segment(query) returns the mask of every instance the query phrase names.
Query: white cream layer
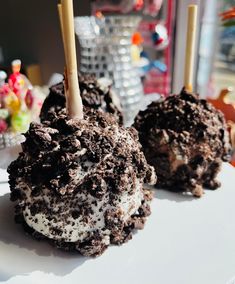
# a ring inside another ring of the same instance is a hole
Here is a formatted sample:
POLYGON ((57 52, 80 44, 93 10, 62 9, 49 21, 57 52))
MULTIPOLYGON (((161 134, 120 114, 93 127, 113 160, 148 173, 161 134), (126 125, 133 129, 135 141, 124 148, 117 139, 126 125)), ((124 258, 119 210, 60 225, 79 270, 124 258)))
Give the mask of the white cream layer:
MULTIPOLYGON (((104 213, 109 209, 119 209, 122 213, 122 217, 124 222, 139 209, 143 196, 142 188, 138 180, 133 194, 129 194, 125 192, 119 196, 116 202, 115 206, 111 206, 108 199, 108 194, 99 202, 97 202, 97 205, 92 204, 93 201, 98 199, 90 195, 77 194, 76 198, 80 200, 83 199, 87 201, 92 208, 93 214, 89 214, 89 222, 83 222, 82 217, 75 219, 70 215, 65 219, 63 214, 62 216, 58 216, 58 212, 56 215, 56 208, 54 208, 54 214, 49 216, 42 213, 37 214, 33 217, 32 215, 28 206, 27 205, 23 212, 26 223, 35 230, 47 237, 56 240, 62 240, 68 242, 72 242, 81 241, 87 237, 90 232, 103 229, 105 226, 104 213), (62 229, 62 234, 53 233, 53 229, 58 227, 62 229), (48 216, 49 217, 53 219, 51 221, 48 220, 48 216), (57 221, 53 220, 54 215, 57 221)), ((106 230, 104 233, 106 236, 110 235, 110 231, 106 230)), ((61 203, 60 206, 64 206, 61 203)), ((66 204, 65 208, 68 206, 66 204)))
MULTIPOLYGON (((124 222, 130 218, 139 208, 143 199, 142 182, 141 180, 136 179, 135 184, 130 184, 126 191, 118 195, 115 204, 110 205, 109 192, 100 200, 94 197, 89 194, 79 193, 72 197, 74 201, 78 203, 78 210, 82 201, 87 202, 89 207, 91 207, 93 212, 88 217, 90 222, 86 222, 80 217, 73 219, 70 208, 76 210, 76 204, 71 207, 65 196, 59 204, 53 205, 54 194, 47 188, 43 188, 41 196, 35 197, 31 197, 31 188, 21 180, 18 180, 18 185, 26 194, 26 205, 23 213, 25 220, 30 227, 51 239, 58 240, 62 240, 68 242, 82 241, 93 231, 105 228, 105 222, 104 215, 107 209, 111 209, 120 210, 124 222), (43 213, 39 213, 34 216, 31 213, 30 208, 27 204, 31 205, 39 200, 46 204, 47 208, 51 209, 50 217, 49 215, 43 213), (62 230, 61 234, 52 231, 55 228, 59 228, 62 230), (58 208, 63 208, 61 217, 58 212, 58 208)), ((115 142, 134 148, 138 151, 139 147, 130 134, 117 126, 111 126, 104 129, 104 136, 107 132, 107 137, 112 134, 115 142)), ((83 169, 80 162, 72 182, 77 185, 82 184, 86 176, 95 172, 99 164, 89 162, 85 162, 86 169, 83 169)), ((74 154, 78 161, 84 160, 86 153, 86 149, 82 149, 74 154)), ((102 233, 107 236, 107 242, 109 239, 110 231, 106 230, 104 233, 102 229, 102 233)), ((109 153, 102 159, 102 163, 113 154, 109 153)), ((131 167, 126 169, 126 174, 130 173, 134 170, 131 167)), ((71 186, 69 183, 64 190, 69 192, 71 186)))

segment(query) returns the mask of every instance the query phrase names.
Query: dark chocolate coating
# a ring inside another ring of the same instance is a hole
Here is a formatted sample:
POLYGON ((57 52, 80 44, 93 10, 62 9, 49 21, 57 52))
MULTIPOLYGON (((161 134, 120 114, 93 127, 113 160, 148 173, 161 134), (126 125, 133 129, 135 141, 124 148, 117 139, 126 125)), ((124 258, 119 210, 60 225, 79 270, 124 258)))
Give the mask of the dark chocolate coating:
POLYGON ((57 113, 51 112, 44 124, 31 123, 29 130, 25 135, 26 140, 22 145, 23 151, 15 161, 8 168, 11 193, 11 200, 16 202, 16 221, 23 224, 27 232, 38 238, 47 239, 58 247, 68 250, 76 250, 85 256, 96 256, 101 254, 108 246, 103 232, 110 230, 110 243, 121 244, 131 238, 133 230, 143 228, 146 218, 150 214, 149 201, 152 195, 142 187, 144 182, 155 183, 156 178, 153 168, 147 164, 145 157, 141 151, 136 129, 119 126, 114 117, 107 113, 84 107, 84 120, 69 120, 64 109, 57 113), (99 209, 104 217, 104 228, 100 230, 89 231, 88 235, 81 241, 73 241, 50 239, 28 226, 23 215, 27 206, 32 214, 31 221, 37 223, 36 214, 46 214, 56 225, 50 226, 51 234, 56 235, 62 234, 64 228, 57 225, 61 220, 66 222, 71 215, 74 219, 81 218, 83 223, 93 227, 94 221, 91 217, 94 213, 93 208, 99 204, 107 204, 99 209), (137 211, 126 220, 121 217, 119 203, 124 193, 131 197, 138 187, 143 196, 137 211), (80 177, 82 172, 86 174, 80 177))
MULTIPOLYGON (((79 74, 78 78, 79 82, 79 86, 83 104, 85 107, 89 107, 113 114, 118 122, 121 124, 123 123, 123 116, 120 110, 116 104, 113 101, 112 95, 110 89, 106 87, 106 91, 102 90, 95 77, 95 76, 87 74, 83 75, 79 74)), ((66 101, 65 102, 64 86, 62 82, 56 85, 55 85, 50 88, 50 92, 43 104, 40 115, 40 118, 42 122, 46 120, 49 112, 53 111, 58 112, 65 107, 66 101)))
POLYGON ((202 187, 213 189, 219 188, 220 184, 216 179, 217 174, 221 167, 222 161, 228 161, 231 149, 230 142, 224 115, 205 100, 199 99, 198 95, 187 93, 184 88, 179 95, 172 95, 164 99, 151 103, 145 111, 140 111, 135 120, 134 125, 139 134, 140 143, 141 143, 147 160, 149 164, 154 166, 158 177, 157 187, 166 188, 173 191, 190 191, 196 196, 200 196, 203 192, 202 187))

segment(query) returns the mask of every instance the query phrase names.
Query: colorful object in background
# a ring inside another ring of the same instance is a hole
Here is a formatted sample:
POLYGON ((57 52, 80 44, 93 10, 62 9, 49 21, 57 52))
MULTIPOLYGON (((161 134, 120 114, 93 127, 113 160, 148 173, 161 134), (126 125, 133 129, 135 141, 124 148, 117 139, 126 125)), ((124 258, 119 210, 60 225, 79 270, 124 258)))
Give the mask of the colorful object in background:
POLYGON ((26 76, 20 73, 21 67, 21 60, 17 60, 19 59, 12 61, 12 72, 13 72, 9 77, 9 81, 8 79, 9 86, 11 89, 17 96, 22 98, 23 100, 25 96, 28 90, 28 89, 32 89, 32 86, 26 76))
POLYGON ((23 133, 27 131, 29 126, 31 117, 30 118, 30 113, 26 111, 20 111, 18 112, 13 114, 12 118, 11 119, 11 123, 12 129, 16 132, 23 133))
POLYGON ((136 11, 138 11, 142 9, 144 5, 144 0, 136 0, 134 6, 133 10, 134 9, 136 11))
POLYGON ((19 98, 13 91, 9 91, 5 96, 4 99, 4 103, 5 109, 6 107, 9 111, 9 112, 13 114, 13 113, 18 112, 21 106, 21 103, 19 98))
POLYGON ((166 48, 169 43, 168 34, 166 27, 162 24, 160 23, 156 25, 152 34, 152 39, 153 43, 156 48, 156 49, 161 50, 166 48))
POLYGON ((219 97, 215 99, 209 98, 208 99, 209 102, 216 108, 222 111, 224 113, 226 121, 231 121, 235 123, 235 101, 233 101, 230 99, 230 95, 233 89, 231 88, 227 88, 222 90, 221 91, 219 97))
POLYGON ((140 61, 140 56, 143 49, 142 45, 143 41, 143 39, 140 33, 139 32, 135 32, 132 36, 132 40, 131 53, 132 61, 135 63, 139 61, 140 61))
MULTIPOLYGON (((172 55, 170 41, 169 37, 170 35, 171 29, 168 29, 167 22, 163 21, 149 20, 142 20, 139 26, 138 30, 141 34, 144 41, 143 46, 144 50, 141 54, 141 58, 146 58, 149 63, 142 67, 144 75, 145 76, 143 81, 144 87, 144 91, 146 94, 151 93, 149 94, 156 93, 166 95, 170 93, 171 81, 171 66, 172 60, 170 60, 172 55)), ((171 6, 171 2, 169 1, 169 2, 171 6)))
MULTIPOLYGON (((143 76, 148 76, 148 79, 144 81, 144 93, 154 93, 169 94, 171 86, 172 53, 172 46, 169 45, 169 38, 173 32, 174 18, 174 12, 176 8, 176 1, 166 0, 168 1, 158 0, 92 0, 91 4, 92 8, 92 14, 97 16, 99 19, 104 18, 105 13, 122 14, 138 11, 151 16, 155 18, 143 19, 138 29, 144 41, 143 48, 147 48, 151 58, 144 56, 142 56, 142 46, 133 42, 133 46, 131 48, 131 55, 134 66, 137 67, 138 74, 143 78, 143 76), (161 15, 161 21, 155 19, 156 17, 164 4, 161 15), (161 52, 156 53, 156 49, 161 52), (153 49, 152 53, 149 49, 153 49)), ((135 41, 135 37, 134 35, 133 41, 135 41)))
POLYGON ((17 132, 21 133, 27 131, 32 116, 34 111, 33 107, 34 103, 34 99, 32 86, 26 76, 20 73, 21 65, 21 60, 14 60, 12 63, 12 73, 9 77, 8 81, 6 83, 7 75, 4 71, 0 71, 0 133, 3 134, 6 132, 17 132))
POLYGON ((28 108, 28 109, 32 109, 34 101, 34 96, 33 98, 32 90, 28 90, 25 97, 25 101, 26 105, 28 108))
POLYGON ((0 71, 0 108, 4 107, 3 106, 3 102, 4 94, 6 93, 5 86, 5 80, 7 77, 7 76, 6 72, 2 71, 0 71))
POLYGON ((143 39, 140 33, 139 32, 135 32, 132 36, 132 44, 135 45, 141 45, 143 43, 143 39))
POLYGON ((163 0, 93 0, 92 2, 92 6, 93 14, 97 14, 97 12, 108 13, 127 13, 135 11, 139 11, 143 10, 144 13, 152 16, 155 17, 158 13, 162 5, 163 0))
POLYGON ((219 14, 220 17, 222 22, 223 22, 223 26, 228 27, 235 26, 235 6, 231 8, 230 9, 219 14))
POLYGON ((142 66, 144 73, 146 73, 153 69, 154 69, 159 72, 161 73, 165 73, 167 70, 167 66, 162 61, 158 60, 151 61, 147 53, 148 52, 142 51, 141 54, 141 58, 145 58, 147 61, 149 63, 144 66, 142 66))
POLYGON ((148 52, 143 51, 142 42, 143 44, 143 39, 140 33, 139 32, 135 32, 132 37, 131 55, 133 63, 135 66, 141 68, 140 75, 143 76, 152 69, 155 69, 161 72, 166 72, 167 68, 165 64, 159 60, 157 60, 151 61, 147 53, 148 52))
POLYGON ((0 134, 1 134, 5 132, 6 132, 6 131, 8 127, 8 126, 5 120, 4 119, 0 119, 0 134))

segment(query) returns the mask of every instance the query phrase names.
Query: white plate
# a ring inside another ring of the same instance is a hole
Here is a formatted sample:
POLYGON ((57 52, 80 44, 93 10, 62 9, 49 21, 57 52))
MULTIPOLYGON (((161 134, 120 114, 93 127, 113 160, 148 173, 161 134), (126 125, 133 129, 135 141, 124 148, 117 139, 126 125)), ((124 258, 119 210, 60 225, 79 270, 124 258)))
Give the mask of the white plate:
MULTIPOLYGON (((21 150, 21 145, 18 145, 11 147, 0 150, 0 169, 6 169, 11 162, 17 158, 19 153, 21 150)), ((0 182, 1 180, 1 171, 0 173, 0 182)))
POLYGON ((13 208, 9 200, 9 190, 7 185, 0 184, 0 282, 23 284, 51 283, 106 284, 193 284, 217 284, 234 283, 232 279, 235 275, 235 171, 230 165, 224 165, 220 178, 223 184, 221 188, 215 191, 207 191, 201 200, 164 191, 157 191, 152 204, 152 214, 148 220, 145 229, 135 234, 132 240, 120 247, 110 247, 101 257, 94 259, 85 258, 77 255, 62 252, 43 242, 39 242, 25 235, 21 227, 13 223, 13 208))

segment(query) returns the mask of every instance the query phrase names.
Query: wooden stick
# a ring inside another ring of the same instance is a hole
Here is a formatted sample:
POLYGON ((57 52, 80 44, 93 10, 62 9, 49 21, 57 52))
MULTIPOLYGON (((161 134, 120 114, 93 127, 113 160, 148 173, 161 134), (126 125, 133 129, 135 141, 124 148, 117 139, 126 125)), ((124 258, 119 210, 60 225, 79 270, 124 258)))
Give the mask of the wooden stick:
POLYGON ((73 4, 73 0, 62 0, 61 5, 62 3, 62 13, 64 34, 66 58, 66 71, 68 87, 66 91, 67 108, 68 114, 70 118, 76 118, 83 119, 83 108, 80 93, 78 81, 77 66, 76 49, 75 40, 74 23, 73 4))
MULTIPOLYGON (((65 61, 66 63, 66 58, 67 52, 65 51, 66 45, 65 41, 64 28, 63 18, 62 4, 57 4, 58 11, 60 23, 61 32, 63 43, 64 50, 65 56, 65 61)), ((67 66, 67 63, 66 64, 67 66)))
POLYGON ((197 5, 189 5, 188 8, 188 12, 187 33, 186 48, 185 59, 184 80, 184 85, 187 91, 192 92, 193 90, 193 73, 194 69, 195 49, 196 37, 197 17, 197 5))
MULTIPOLYGON (((69 93, 67 92, 68 88, 66 65, 67 67, 67 58, 66 43, 65 39, 64 22, 64 16, 63 7, 61 3, 59 4, 57 4, 58 11, 60 23, 61 32, 62 36, 64 50, 65 60, 64 77, 64 87, 65 97, 68 98, 69 93)), ((69 113, 68 111, 69 107, 68 106, 68 99, 66 99, 66 105, 67 113, 69 113)))

